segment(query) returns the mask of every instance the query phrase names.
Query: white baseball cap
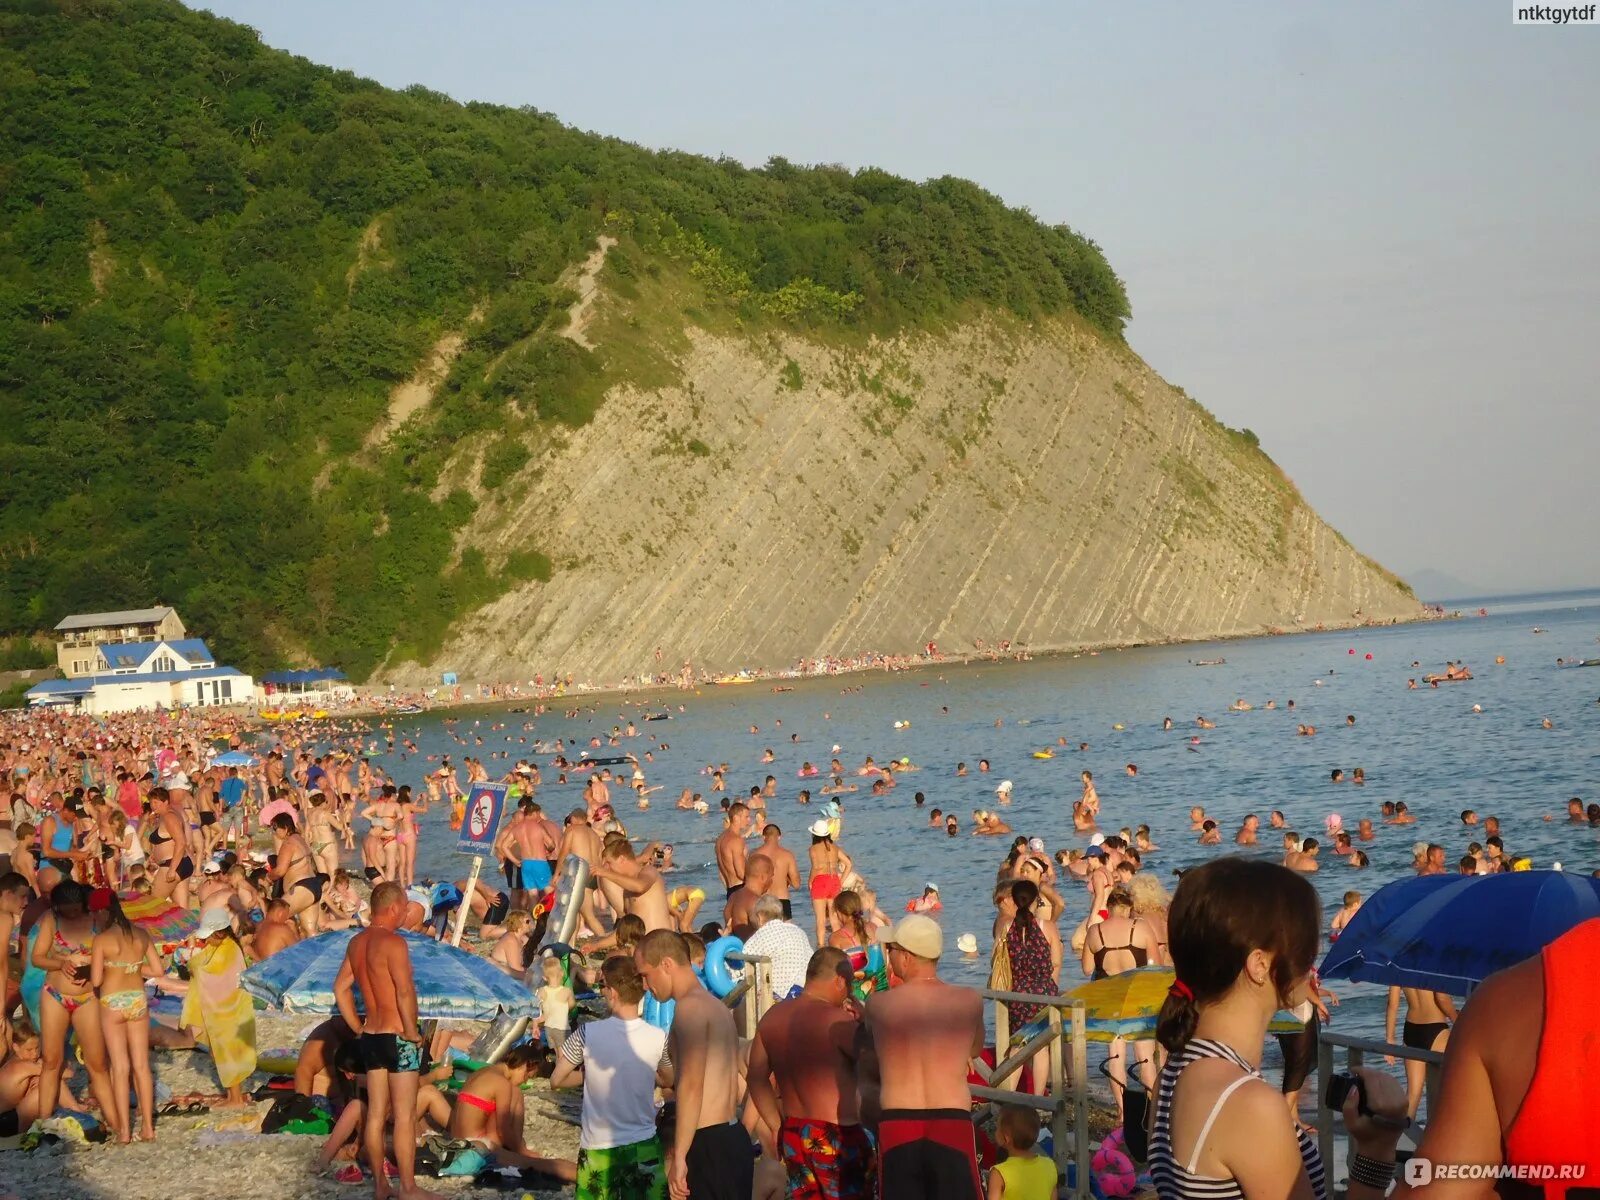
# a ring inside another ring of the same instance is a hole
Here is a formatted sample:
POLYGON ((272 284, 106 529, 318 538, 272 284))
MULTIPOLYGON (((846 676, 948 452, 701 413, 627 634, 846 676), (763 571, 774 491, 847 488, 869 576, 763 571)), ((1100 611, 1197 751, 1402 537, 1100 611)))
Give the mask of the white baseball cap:
POLYGON ((924 914, 911 914, 902 918, 899 922, 880 928, 877 933, 877 941, 886 947, 895 946, 924 959, 936 960, 942 955, 943 943, 942 929, 936 921, 924 914))
POLYGON ((1090 846, 1102 846, 1105 840, 1105 835, 1097 831, 1090 839, 1090 846))

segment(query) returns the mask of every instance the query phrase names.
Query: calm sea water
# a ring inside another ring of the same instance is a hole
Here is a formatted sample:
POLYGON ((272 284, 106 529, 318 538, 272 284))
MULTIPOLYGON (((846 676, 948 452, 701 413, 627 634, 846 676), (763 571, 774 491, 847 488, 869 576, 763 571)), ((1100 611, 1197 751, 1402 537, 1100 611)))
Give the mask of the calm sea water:
MULTIPOLYGON (((650 811, 621 810, 632 834, 673 843, 681 869, 672 882, 699 883, 720 897, 711 858, 720 818, 675 810, 672 803, 685 785, 710 795, 706 764, 729 762, 728 795, 737 797, 772 773, 780 785, 769 811, 802 861, 817 808, 796 803, 798 789, 826 782, 795 777, 806 759, 825 769, 835 743, 845 767, 905 755, 922 768, 884 798, 848 795, 842 840, 892 916, 930 880, 942 890, 947 946, 963 931, 979 936, 979 958, 947 954, 946 975, 979 986, 988 970, 991 883, 1010 838, 970 837, 972 810, 992 807, 999 780, 1013 780, 1016 800, 1005 813, 1016 832, 1043 838, 1050 851, 1087 844, 1070 823, 1082 768, 1095 773, 1106 831, 1147 822, 1159 847, 1145 866, 1164 875, 1234 848, 1198 846, 1189 828, 1189 807, 1201 804, 1230 837, 1245 813, 1282 809, 1298 832, 1324 838, 1324 819, 1338 812, 1349 829, 1387 800, 1406 800, 1418 824, 1379 828, 1368 870, 1354 871, 1328 856, 1313 879, 1331 917, 1345 889, 1370 892, 1408 874, 1415 841, 1443 843, 1452 866, 1473 836, 1458 821, 1464 807, 1500 816, 1508 851, 1585 872, 1600 868, 1600 834, 1562 821, 1567 798, 1600 799, 1600 669, 1557 669, 1556 658, 1600 657, 1600 592, 1498 598, 1486 616, 1367 630, 1140 649, 1037 661, 805 681, 778 695, 767 682, 650 697, 645 708, 673 710, 673 721, 645 723, 624 748, 641 754, 660 738, 648 782, 664 786, 650 811), (1468 662, 1477 676, 1472 682, 1408 691, 1406 679, 1442 669, 1448 659, 1468 662), (932 807, 960 814, 964 836, 949 839, 913 807, 919 789, 932 807), (1367 786, 1331 785, 1330 770, 1365 768, 1367 786), (1070 744, 1049 761, 1030 757, 1060 737, 1070 744), (1230 712, 1239 697, 1257 706, 1253 712, 1230 712), (1319 728, 1315 737, 1296 736, 1301 721, 1319 728), (1227 664, 1197 669, 1191 661, 1218 658, 1227 664), (1212 731, 1194 727, 1201 714, 1217 723, 1212 731)), ((428 754, 528 753, 520 738, 571 738, 580 746, 644 711, 613 698, 575 719, 531 716, 483 709, 458 713, 459 745, 438 716, 403 726, 428 754)), ((1381 1036, 1383 989, 1343 983, 1335 1029, 1381 1036)), ((441 809, 427 817, 418 871, 442 878, 466 873, 441 809)), ((582 779, 561 787, 547 767, 540 802, 558 816, 579 803, 582 779)), ((419 783, 426 762, 379 757, 399 782, 419 783)), ((1066 933, 1088 907, 1082 886, 1067 886, 1066 933)), ((1260 853, 1278 858, 1280 838, 1263 828, 1260 853)), ((796 918, 809 928, 809 902, 797 894, 796 918)), ((1062 982, 1073 987, 1082 973, 1069 961, 1062 982)))

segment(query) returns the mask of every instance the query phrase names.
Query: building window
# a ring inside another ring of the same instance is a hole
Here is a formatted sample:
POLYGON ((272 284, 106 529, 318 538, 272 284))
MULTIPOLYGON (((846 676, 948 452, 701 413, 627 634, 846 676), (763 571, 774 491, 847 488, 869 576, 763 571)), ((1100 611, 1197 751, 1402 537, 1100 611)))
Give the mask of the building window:
POLYGON ((221 698, 226 701, 232 700, 231 679, 224 678, 220 682, 220 688, 221 698))
POLYGON ((173 658, 168 655, 159 655, 154 662, 153 669, 157 672, 169 672, 174 670, 175 666, 173 658))

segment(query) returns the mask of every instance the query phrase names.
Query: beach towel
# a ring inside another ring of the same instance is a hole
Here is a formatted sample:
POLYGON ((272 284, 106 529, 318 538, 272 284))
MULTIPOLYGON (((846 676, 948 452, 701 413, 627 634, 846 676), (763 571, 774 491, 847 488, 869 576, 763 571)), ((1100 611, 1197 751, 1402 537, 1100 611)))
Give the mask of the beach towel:
POLYGON ((213 1058, 219 1081, 224 1088, 239 1085, 255 1071, 256 1063, 254 1007, 249 995, 239 987, 239 979, 245 967, 243 954, 237 943, 228 938, 215 945, 202 946, 190 960, 191 984, 183 1004, 181 1023, 196 1032, 197 1039, 207 1046, 213 1058))

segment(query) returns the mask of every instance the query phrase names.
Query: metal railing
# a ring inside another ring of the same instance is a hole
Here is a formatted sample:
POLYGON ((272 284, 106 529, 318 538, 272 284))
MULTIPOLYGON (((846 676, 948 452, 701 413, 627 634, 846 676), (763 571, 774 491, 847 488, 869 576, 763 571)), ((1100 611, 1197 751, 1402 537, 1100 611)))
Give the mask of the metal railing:
MULTIPOLYGON (((1424 1096, 1430 1118, 1437 1094, 1444 1055, 1439 1052, 1392 1044, 1379 1040, 1333 1033, 1324 1028, 1318 1034, 1316 1086, 1317 1124, 1319 1152, 1331 1187, 1334 1181, 1336 1142, 1334 1119, 1337 1115, 1326 1107, 1327 1083, 1335 1071, 1335 1050, 1343 1049, 1345 1069, 1364 1066, 1367 1055, 1391 1056, 1398 1060, 1420 1061, 1426 1065, 1424 1096)), ((1419 1122, 1413 1124, 1407 1136, 1419 1140, 1425 1126, 1419 1122)), ((1338 1136, 1348 1141, 1349 1133, 1341 1128, 1338 1136)))
POLYGON ((1052 1153, 1059 1177, 1073 1179, 1072 1194, 1079 1200, 1089 1197, 1088 1075, 1085 1002, 1059 995, 1033 995, 984 988, 979 995, 994 1004, 995 1067, 991 1070, 974 1061, 974 1071, 988 1080, 988 1085, 970 1085, 972 1097, 989 1103, 974 1114, 975 1121, 997 1104, 1023 1104, 1047 1114, 1052 1142, 1052 1153), (1021 1046, 1002 1059, 1002 1048, 1010 1050, 1011 1034, 1007 1004, 1040 1005, 1044 1010, 1045 1027, 1027 1037, 1021 1046), (1030 1059, 1043 1050, 1049 1050, 1048 1095, 1028 1093, 997 1085, 1010 1082, 1030 1059), (1063 1043, 1069 1039, 1071 1059, 1069 1068, 1063 1043), (1069 1011, 1070 1030, 1063 1021, 1062 1009, 1069 1011))

